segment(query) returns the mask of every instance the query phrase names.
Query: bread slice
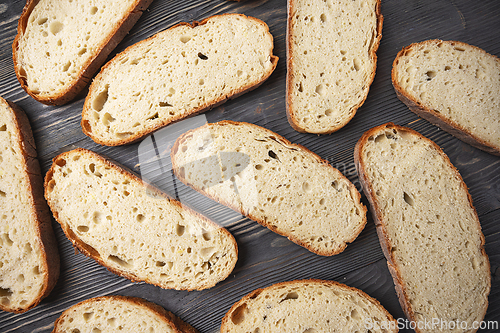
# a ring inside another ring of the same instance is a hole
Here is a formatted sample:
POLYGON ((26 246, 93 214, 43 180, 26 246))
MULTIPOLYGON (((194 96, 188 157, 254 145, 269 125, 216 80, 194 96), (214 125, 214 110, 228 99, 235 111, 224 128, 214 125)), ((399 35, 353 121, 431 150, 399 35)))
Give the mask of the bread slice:
POLYGON ((56 241, 52 229, 49 209, 43 197, 43 180, 37 158, 36 150, 30 125, 26 115, 19 107, 12 103, 0 98, 0 209, 1 213, 0 224, 0 310, 20 313, 28 310, 39 304, 41 300, 49 294, 55 285, 59 275, 59 257, 56 241))
POLYGON ((96 332, 115 332, 119 331, 140 333, 141 332, 194 333, 198 332, 194 328, 187 324, 170 312, 158 305, 137 297, 117 296, 102 296, 83 301, 75 305, 64 311, 56 321, 52 333, 96 332))
POLYGON ((76 248, 113 272, 134 281, 144 281, 163 288, 182 290, 199 290, 211 287, 226 278, 234 268, 237 258, 237 245, 231 234, 208 219, 186 207, 144 182, 139 178, 93 152, 82 149, 75 149, 57 156, 45 179, 45 196, 53 213, 66 235, 76 248))
POLYGON ((380 42, 383 19, 380 9, 380 0, 352 0, 332 1, 288 0, 287 43, 287 70, 286 93, 287 116, 292 127, 297 131, 321 134, 327 134, 337 131, 348 123, 354 116, 357 110, 364 102, 375 75, 377 58, 376 53, 380 42))
MULTIPOLYGON (((388 123, 369 130, 361 137, 355 149, 355 160, 361 183, 370 203, 382 249, 388 261, 388 266, 393 278, 402 308, 410 320, 417 322, 431 322, 436 320, 448 324, 455 321, 472 328, 472 322, 480 322, 486 313, 491 282, 489 261, 484 249, 484 239, 479 220, 466 186, 459 173, 441 149, 433 142, 413 130, 388 123)), ((438 332, 440 326, 433 329, 418 328, 417 332, 438 332)))
POLYGON ((84 105, 82 116, 82 126, 84 133, 100 144, 113 146, 129 143, 137 140, 159 128, 184 118, 207 110, 258 86, 268 78, 276 67, 278 59, 273 53, 273 39, 266 24, 260 20, 239 14, 225 14, 211 17, 193 24, 181 23, 128 48, 105 65, 92 84, 84 105))
POLYGON ((173 171, 180 180, 200 192, 254 220, 266 227, 317 254, 328 256, 342 252, 349 242, 353 242, 366 224, 366 208, 360 201, 360 194, 352 183, 326 161, 305 148, 290 142, 276 133, 253 124, 228 121, 224 121, 206 125, 183 134, 176 141, 171 152, 173 171))
POLYGON ((104 3, 88 0, 59 1, 49 0, 28 0, 25 6, 18 23, 18 33, 13 44, 13 56, 15 72, 24 90, 35 99, 46 104, 60 105, 68 102, 75 98, 78 94, 90 81, 93 76, 104 62, 109 54, 129 31, 152 0, 109 0, 104 3))
POLYGON ((500 92, 500 59, 474 46, 455 41, 429 40, 423 42, 412 44, 402 49, 394 60, 392 72, 392 81, 398 97, 414 112, 421 117, 440 127, 451 134, 475 147, 495 155, 500 155, 500 100, 498 96, 500 92))
POLYGON ((298 280, 275 284, 266 288, 255 290, 234 304, 222 320, 221 333, 238 332, 347 332, 398 332, 397 323, 379 302, 360 290, 333 281, 317 280, 298 280), (385 329, 381 329, 382 325, 385 329))

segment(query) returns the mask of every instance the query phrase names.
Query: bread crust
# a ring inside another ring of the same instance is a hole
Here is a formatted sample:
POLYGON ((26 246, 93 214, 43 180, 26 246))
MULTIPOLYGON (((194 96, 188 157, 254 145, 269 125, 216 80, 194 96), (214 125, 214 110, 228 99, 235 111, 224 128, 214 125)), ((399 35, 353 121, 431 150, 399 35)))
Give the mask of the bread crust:
MULTIPOLYGON (((63 231, 72 244, 78 251, 97 262, 111 272, 134 282, 145 282, 163 288, 162 286, 153 282, 148 279, 141 279, 134 275, 107 265, 106 261, 102 259, 97 250, 80 239, 67 224, 60 220, 57 211, 49 199, 49 183, 52 179, 55 167, 59 159, 64 159, 71 154, 76 153, 90 155, 103 162, 106 166, 119 172, 124 179, 136 182, 142 182, 148 187, 148 191, 156 196, 164 198, 172 204, 185 211, 189 211, 190 213, 207 222, 208 224, 218 228, 230 239, 235 249, 237 258, 238 253, 238 249, 236 241, 230 232, 225 229, 220 227, 214 222, 195 211, 183 205, 178 201, 169 197, 168 195, 152 185, 147 183, 142 179, 130 171, 128 171, 100 155, 92 151, 81 148, 76 149, 60 154, 53 159, 53 163, 46 175, 44 183, 45 193, 45 197, 56 221, 60 224, 63 231)), ((227 270, 227 275, 216 280, 215 283, 209 283, 197 286, 196 291, 213 287, 217 283, 228 277, 236 264, 236 259, 232 267, 227 270)), ((191 291, 196 289, 183 288, 178 290, 184 290, 191 291)))
MULTIPOLYGON (((178 115, 171 120, 161 122, 134 134, 124 139, 118 140, 102 140, 93 134, 89 122, 85 119, 90 117, 91 103, 89 98, 93 93, 97 93, 94 88, 102 78, 103 73, 116 58, 126 53, 130 48, 135 47, 141 44, 148 43, 151 39, 155 38, 157 34, 152 36, 129 47, 112 59, 101 68, 101 70, 94 79, 89 89, 89 93, 85 101, 82 113, 82 118, 81 125, 83 133, 91 138, 95 142, 102 145, 111 146, 115 146, 129 144, 137 142, 145 136, 161 128, 186 118, 194 116, 219 106, 228 100, 236 98, 248 92, 257 88, 266 81, 276 68, 279 58, 272 54, 273 48, 271 50, 270 58, 273 66, 265 76, 259 81, 245 85, 227 95, 217 97, 212 102, 208 102, 192 110, 186 115, 178 115)), ((241 14, 222 14, 209 17, 201 21, 194 21, 193 23, 181 22, 159 33, 174 29, 180 26, 186 26, 192 28, 204 25, 210 20, 228 15, 236 15, 248 20, 252 20, 263 26, 273 42, 273 37, 269 31, 269 28, 266 23, 259 19, 241 14)))
POLYGON ((354 292, 360 297, 365 299, 382 310, 389 320, 394 322, 395 332, 399 331, 398 330, 395 320, 389 312, 381 305, 379 301, 360 290, 335 281, 315 279, 307 279, 303 280, 296 280, 277 283, 265 288, 260 288, 253 291, 234 304, 232 306, 223 318, 221 326, 221 333, 227 331, 227 327, 231 317, 231 314, 243 303, 247 302, 247 301, 256 297, 264 291, 270 289, 278 288, 284 286, 292 286, 302 284, 320 284, 333 289, 337 288, 354 292))
POLYGON ((16 75, 23 89, 32 97, 36 100, 44 104, 51 105, 62 105, 67 103, 76 98, 81 91, 88 85, 95 73, 96 73, 112 51, 128 33, 140 17, 145 9, 146 10, 153 0, 136 0, 125 17, 116 25, 113 31, 102 43, 97 49, 94 55, 82 66, 72 84, 62 91, 58 93, 50 95, 41 95, 33 92, 27 83, 20 71, 21 66, 18 55, 19 49, 19 41, 22 37, 28 22, 29 17, 33 10, 40 0, 28 0, 18 22, 17 34, 12 45, 14 67, 16 75))
POLYGON ((22 166, 25 171, 27 183, 29 187, 29 197, 31 210, 30 214, 35 222, 38 241, 40 245, 42 259, 40 271, 44 273, 44 278, 43 287, 38 296, 34 301, 22 308, 11 308, 0 303, 0 310, 18 313, 26 312, 40 303, 42 299, 48 296, 57 283, 60 271, 60 262, 58 248, 55 236, 51 225, 52 221, 48 206, 43 196, 43 180, 36 152, 36 148, 29 120, 23 110, 15 104, 0 97, 0 102, 8 104, 12 112, 12 117, 16 125, 16 137, 22 148, 23 152, 22 156, 23 160, 22 166))
MULTIPOLYGON (((288 121, 292 128, 297 131, 303 133, 309 133, 305 128, 301 127, 292 107, 291 106, 293 97, 291 91, 292 82, 294 77, 293 73, 294 63, 294 58, 292 53, 294 33, 292 25, 292 20, 295 10, 295 0, 289 0, 287 3, 287 21, 286 44, 287 65, 286 86, 286 113, 288 121)), ((372 47, 369 51, 373 66, 370 76, 366 83, 368 87, 362 101, 353 107, 349 118, 337 126, 332 128, 329 130, 314 132, 316 134, 331 134, 337 131, 343 127, 355 116, 357 109, 363 105, 368 95, 370 87, 375 77, 377 64, 377 51, 382 37, 383 17, 381 10, 381 0, 376 0, 376 4, 375 13, 377 18, 376 31, 376 35, 373 40, 372 47)))
POLYGON ((397 79, 398 72, 397 65, 401 57, 417 45, 430 44, 444 42, 475 49, 476 51, 484 53, 496 58, 500 64, 500 58, 490 54, 483 50, 475 46, 458 41, 446 41, 434 39, 408 45, 399 51, 393 63, 391 74, 392 83, 398 97, 409 109, 420 117, 439 127, 452 135, 474 147, 494 155, 500 156, 500 147, 497 146, 478 137, 464 127, 431 108, 421 103, 410 95, 405 89, 398 84, 397 79))
MULTIPOLYGON (((316 254, 324 256, 331 256, 343 252, 348 243, 353 242, 365 227, 367 221, 366 216, 367 208, 361 202, 361 196, 353 184, 349 181, 350 187, 349 189, 354 197, 355 201, 360 203, 359 209, 361 210, 360 215, 364 216, 363 221, 351 238, 345 241, 342 247, 336 250, 322 251, 312 248, 293 235, 278 231, 276 227, 270 221, 263 219, 243 210, 240 206, 236 205, 214 196, 188 182, 186 178, 181 175, 178 171, 180 166, 175 163, 175 158, 171 158, 172 164, 172 169, 177 178, 182 182, 200 193, 217 202, 232 209, 278 234, 287 238, 291 241, 303 247, 316 254)), ((281 142, 287 146, 291 146, 304 151, 309 154, 320 164, 328 167, 334 169, 328 162, 315 153, 303 146, 298 144, 294 144, 280 135, 269 130, 251 123, 231 121, 232 120, 224 120, 213 124, 219 126, 234 125, 238 126, 240 125, 249 126, 259 130, 264 130, 281 142)), ((188 136, 198 129, 194 129, 185 133, 178 138, 171 149, 171 156, 175 155, 179 148, 180 143, 184 137, 188 136)), ((340 173, 343 178, 347 180, 345 176, 340 173)), ((202 127, 210 126, 211 124, 207 124, 202 127)))
MULTIPOLYGON (((473 211, 477 223, 477 227, 481 230, 479 219, 466 185, 457 169, 452 164, 448 157, 438 145, 417 132, 409 128, 399 126, 392 123, 386 123, 366 131, 359 140, 355 147, 354 154, 354 159, 359 178, 368 200, 370 204, 370 208, 376 227, 377 233, 382 250, 387 260, 388 268, 392 276, 400 304, 407 318, 412 321, 418 321, 418 320, 409 299, 407 291, 407 286, 391 250, 393 246, 387 230, 387 222, 384 218, 383 209, 378 205, 372 184, 369 179, 362 156, 362 150, 369 137, 386 129, 396 129, 400 132, 406 132, 416 136, 430 143, 435 150, 442 156, 446 164, 450 166, 454 173, 454 176, 460 181, 462 189, 466 192, 469 204, 473 211)), ((485 240, 484 235, 480 231, 481 252, 485 259, 489 272, 490 266, 489 260, 484 248, 485 240)), ((482 310, 481 318, 484 318, 488 305, 487 300, 482 310)), ((489 277, 488 285, 491 290, 491 277, 489 277)), ((421 331, 417 326, 415 329, 417 333, 421 331)))
POLYGON ((52 333, 62 333, 58 326, 58 324, 68 316, 71 310, 76 307, 83 307, 87 305, 92 305, 93 303, 97 303, 108 300, 116 301, 146 308, 151 311, 174 329, 174 332, 179 333, 198 333, 198 331, 175 315, 169 311, 158 305, 138 297, 126 296, 111 295, 109 296, 104 296, 88 299, 78 303, 69 308, 62 313, 55 322, 52 333))

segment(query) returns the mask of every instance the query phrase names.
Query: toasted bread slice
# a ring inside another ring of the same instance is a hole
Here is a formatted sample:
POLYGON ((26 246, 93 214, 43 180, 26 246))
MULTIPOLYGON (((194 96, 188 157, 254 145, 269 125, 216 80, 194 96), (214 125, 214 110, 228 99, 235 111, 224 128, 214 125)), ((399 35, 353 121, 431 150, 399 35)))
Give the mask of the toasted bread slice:
POLYGON ((225 14, 211 17, 193 24, 181 23, 155 35, 128 48, 105 65, 92 84, 84 105, 82 116, 82 126, 84 133, 100 144, 114 146, 133 142, 162 127, 189 116, 205 111, 258 86, 268 78, 276 67, 278 59, 273 53, 273 39, 266 24, 260 20, 239 14, 225 14))
POLYGON ((27 116, 19 107, 12 103, 0 98, 0 210, 2 214, 0 221, 0 310, 19 313, 24 312, 39 304, 42 299, 48 295, 56 284, 59 274, 59 258, 57 244, 52 230, 50 213, 46 202, 43 197, 43 180, 37 158, 36 150, 30 125, 27 116))
MULTIPOLYGON (((386 257, 402 307, 409 319, 416 322, 432 322, 436 320, 443 323, 460 322, 462 326, 473 327, 473 322, 481 322, 486 312, 491 282, 489 261, 484 249, 484 239, 479 220, 466 186, 459 173, 442 150, 433 142, 413 130, 389 123, 368 130, 359 141, 355 149, 355 160, 361 183, 370 203, 382 249, 386 257)), ((440 327, 417 327, 417 332, 439 332, 440 327)))
POLYGON ((221 333, 238 332, 264 332, 268 333, 295 332, 365 332, 368 328, 372 332, 398 332, 397 323, 386 309, 377 301, 360 290, 333 281, 317 280, 299 280, 279 283, 263 289, 258 289, 252 292, 233 305, 222 320, 221 333))
POLYGON ((134 281, 144 281, 163 288, 182 290, 199 290, 211 287, 226 278, 234 268, 237 258, 237 248, 235 240, 229 232, 201 215, 185 207, 131 173, 112 163, 95 153, 82 149, 75 149, 57 156, 45 179, 45 195, 54 215, 68 238, 76 248, 113 272, 134 281))
POLYGON ((368 94, 369 88, 375 76, 377 59, 376 52, 380 44, 383 19, 380 0, 352 0, 332 1, 288 0, 287 48, 287 80, 286 93, 287 115, 291 125, 296 131, 320 134, 327 134, 337 131, 348 123, 354 116, 357 110, 364 102, 368 94))
POLYGON ((179 136, 172 149, 171 158, 174 172, 179 179, 196 190, 241 213, 281 235, 317 254, 329 256, 342 252, 349 242, 353 242, 366 224, 366 208, 360 201, 360 194, 352 183, 326 161, 302 146, 291 143, 286 139, 271 131, 253 124, 227 121, 212 124, 208 124, 179 136))
POLYGON ((398 96, 413 112, 467 143, 494 155, 500 155, 500 87, 500 59, 479 48, 458 41, 428 40, 423 42, 412 44, 402 49, 394 60, 392 72, 392 81, 398 96))
POLYGON ((109 0, 105 2, 98 2, 87 0, 59 1, 49 0, 28 0, 18 23, 18 33, 13 44, 13 53, 14 67, 19 81, 24 90, 35 99, 46 104, 59 105, 67 103, 76 97, 90 81, 93 76, 99 69, 110 53, 129 31, 153 0, 109 0))
POLYGON ((195 329, 180 319, 170 312, 158 305, 137 297, 117 296, 102 296, 83 301, 75 305, 64 311, 56 321, 52 333, 95 332, 112 332, 117 331, 141 333, 159 332, 176 333, 197 333, 195 329))

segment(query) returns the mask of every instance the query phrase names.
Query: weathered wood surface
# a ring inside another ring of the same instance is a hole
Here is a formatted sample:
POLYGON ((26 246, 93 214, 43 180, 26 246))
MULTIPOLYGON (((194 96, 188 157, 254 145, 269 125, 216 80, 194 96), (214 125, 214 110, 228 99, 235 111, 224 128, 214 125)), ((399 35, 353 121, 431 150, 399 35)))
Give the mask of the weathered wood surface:
MULTIPOLYGON (((353 148, 360 135, 369 128, 390 121, 415 129, 441 146, 461 173, 469 188, 481 221, 492 271, 492 289, 489 299, 490 303, 485 320, 500 322, 500 159, 471 147, 416 116, 396 97, 390 81, 391 62, 401 48, 413 42, 434 38, 463 41, 477 46, 500 57, 500 0, 471 1, 467 0, 382 0, 382 12, 385 18, 376 76, 367 100, 350 123, 345 128, 327 137, 297 133, 287 124, 284 97, 286 68, 285 61, 286 0, 249 0, 238 3, 224 0, 197 0, 189 1, 155 0, 112 55, 130 45, 179 22, 199 20, 220 13, 241 13, 259 18, 267 23, 275 39, 275 52, 280 58, 276 72, 260 87, 205 114, 210 122, 227 119, 251 122, 269 128, 295 143, 300 143, 329 161, 360 188, 353 162, 353 148)), ((340 255, 329 257, 317 256, 224 207, 204 198, 176 182, 168 174, 157 184, 168 190, 174 187, 198 209, 211 218, 228 228, 238 241, 240 257, 235 270, 228 279, 209 290, 198 292, 182 292, 162 289, 146 284, 136 284, 110 273, 90 259, 75 252, 58 225, 53 222, 61 254, 61 277, 53 293, 37 307, 24 314, 0 313, 0 332, 51 332, 54 321, 64 309, 87 298, 111 294, 139 296, 161 305, 178 315, 202 332, 218 332, 223 315, 233 303, 252 290, 286 280, 309 278, 330 279, 360 288, 377 299, 397 318, 403 317, 371 218, 359 238, 340 255)), ((46 107, 30 98, 20 87, 13 70, 11 45, 16 33, 17 22, 25 0, 0 2, 0 95, 19 104, 28 114, 33 129, 43 172, 47 171, 54 156, 70 147, 84 147, 106 155, 138 172, 138 144, 111 148, 97 145, 83 134, 80 127, 80 116, 84 97, 62 107, 46 107)))

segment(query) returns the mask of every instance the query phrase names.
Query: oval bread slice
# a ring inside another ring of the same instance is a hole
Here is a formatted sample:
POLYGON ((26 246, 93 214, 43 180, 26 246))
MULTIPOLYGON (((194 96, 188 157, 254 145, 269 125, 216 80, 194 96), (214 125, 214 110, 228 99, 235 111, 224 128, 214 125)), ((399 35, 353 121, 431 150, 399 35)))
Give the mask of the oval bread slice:
POLYGON ((64 311, 56 321, 52 333, 98 332, 113 332, 117 331, 141 333, 159 332, 174 333, 196 333, 196 330, 170 312, 158 305, 137 297, 117 296, 105 296, 101 297, 93 298, 81 302, 64 311))
POLYGON ((423 42, 412 44, 402 49, 394 60, 392 72, 392 81, 398 97, 414 112, 421 117, 442 128, 451 134, 475 147, 495 155, 500 155, 500 82, 500 59, 479 48, 458 41, 427 40, 423 42))
POLYGON ((129 31, 153 0, 108 0, 104 2, 84 0, 63 1, 43 0, 28 0, 18 23, 18 33, 13 44, 13 53, 14 67, 19 81, 24 90, 35 99, 42 103, 58 105, 64 104, 75 98, 90 81, 93 76, 104 62, 109 54, 129 31))
POLYGON ((37 158, 33 137, 28 119, 23 110, 13 103, 0 98, 0 209, 1 213, 0 226, 0 310, 19 313, 24 312, 39 304, 42 299, 48 295, 56 284, 59 274, 59 258, 56 240, 53 233, 49 208, 43 197, 43 179, 37 158))
POLYGON ((181 135, 176 141, 171 152, 172 165, 175 174, 181 181, 202 193, 254 220, 281 235, 317 254, 324 255, 332 255, 342 252, 349 242, 353 242, 366 224, 366 209, 360 201, 360 194, 352 183, 326 161, 304 147, 292 143, 274 132, 252 124, 240 122, 223 121, 204 126, 181 135))
MULTIPOLYGON (((413 130, 388 123, 367 131, 358 142, 355 151, 355 160, 360 179, 371 206, 382 249, 388 261, 389 270, 392 274, 401 305, 409 319, 416 322, 430 322, 437 320, 445 323, 458 322, 471 328, 474 322, 481 322, 486 312, 491 282, 489 261, 484 249, 484 239, 479 220, 466 186, 459 173, 441 149, 433 142, 413 130)), ((435 332, 424 327, 416 332, 435 332)))
POLYGON ((75 149, 57 156, 45 178, 45 196, 53 213, 66 235, 76 248, 113 272, 134 281, 144 281, 163 288, 183 290, 203 289, 208 288, 225 279, 234 268, 237 258, 237 248, 235 240, 227 230, 218 226, 213 222, 186 207, 144 182, 136 176, 126 171, 95 153, 82 149, 75 149))
POLYGON ((332 1, 288 0, 287 38, 287 84, 286 88, 287 116, 292 127, 297 131, 321 134, 327 134, 337 131, 349 122, 367 98, 369 88, 375 76, 377 59, 376 53, 380 43, 383 19, 380 0, 350 0, 332 1))
POLYGON ((105 65, 92 84, 84 105, 81 122, 84 133, 100 144, 114 146, 132 142, 166 125, 192 115, 205 111, 258 86, 268 78, 276 67, 278 59, 273 53, 273 39, 266 24, 260 20, 239 14, 225 14, 211 17, 193 24, 181 23, 155 35, 128 48, 105 65))
POLYGON ((333 281, 317 280, 298 280, 287 282, 279 283, 263 289, 258 289, 252 292, 233 305, 222 320, 221 333, 238 332, 264 332, 268 333, 277 332, 343 332, 347 333, 358 332, 365 332, 371 326, 370 332, 398 332, 397 323, 382 305, 376 300, 359 290, 333 281))

